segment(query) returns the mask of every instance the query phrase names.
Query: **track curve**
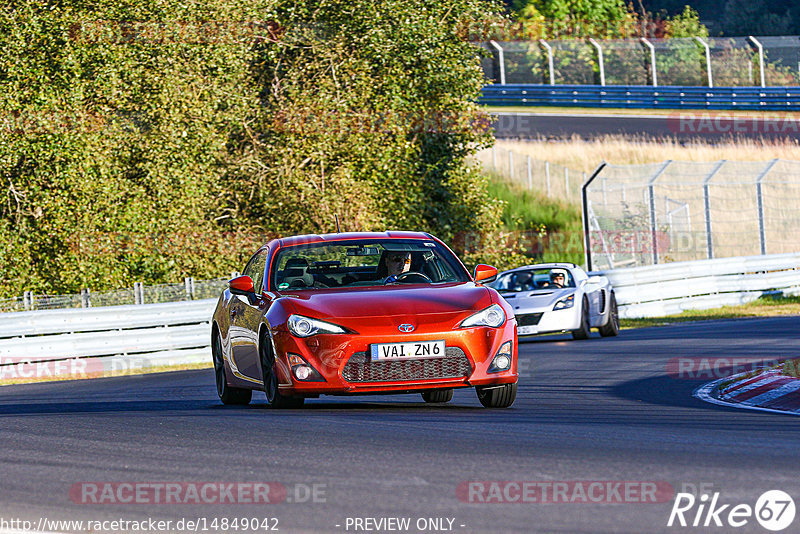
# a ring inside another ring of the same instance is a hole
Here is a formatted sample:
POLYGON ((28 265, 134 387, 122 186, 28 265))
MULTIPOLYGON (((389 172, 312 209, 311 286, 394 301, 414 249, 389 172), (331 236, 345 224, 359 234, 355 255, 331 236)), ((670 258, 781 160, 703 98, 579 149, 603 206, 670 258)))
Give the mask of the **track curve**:
POLYGON ((586 139, 598 138, 610 135, 639 138, 674 138, 680 141, 698 141, 712 143, 742 139, 781 141, 797 141, 800 137, 800 124, 795 117, 774 115, 732 116, 729 111, 677 110, 669 115, 659 114, 647 114, 645 109, 641 114, 588 113, 574 112, 541 112, 534 109, 529 112, 492 111, 494 135, 497 139, 569 138, 576 136, 586 139))
MULTIPOLYGON (((796 417, 737 410, 708 404, 692 397, 692 391, 709 379, 683 380, 668 376, 669 360, 677 356, 709 357, 743 355, 768 358, 800 356, 799 317, 690 323, 665 327, 623 331, 619 337, 570 342, 567 336, 538 338, 520 343, 521 382, 516 404, 509 410, 483 410, 472 390, 457 390, 450 405, 426 406, 417 395, 310 399, 303 410, 276 411, 265 409, 263 393, 248 408, 222 407, 216 398, 212 369, 96 380, 0 387, 0 434, 2 442, 0 508, 2 517, 65 519, 168 519, 249 516, 278 518, 281 532, 355 532, 346 528, 347 518, 409 517, 413 524, 419 518, 450 518, 457 532, 666 532, 671 503, 537 503, 489 504, 462 501, 456 488, 468 481, 650 481, 668 484, 675 491, 702 484, 721 493, 721 501, 753 503, 762 492, 778 488, 800 499, 800 465, 795 461, 800 425, 796 417), (68 493, 76 483, 125 482, 271 481, 281 483, 297 501, 302 488, 317 485, 325 495, 316 502, 286 502, 275 504, 78 504, 68 493)), ((740 532, 758 531, 753 521, 740 532)))

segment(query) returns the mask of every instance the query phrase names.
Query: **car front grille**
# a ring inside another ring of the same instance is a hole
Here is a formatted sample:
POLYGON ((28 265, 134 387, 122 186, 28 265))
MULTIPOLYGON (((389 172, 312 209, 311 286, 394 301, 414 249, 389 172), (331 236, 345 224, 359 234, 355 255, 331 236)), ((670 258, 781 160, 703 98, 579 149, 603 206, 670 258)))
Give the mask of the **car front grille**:
POLYGON ((525 314, 517 315, 516 318, 519 326, 531 326, 538 325, 543 313, 534 313, 530 314, 525 314))
POLYGON ((411 381, 421 380, 468 377, 473 369, 463 350, 457 347, 447 347, 445 357, 439 358, 410 359, 404 360, 384 360, 372 361, 368 352, 359 352, 352 355, 343 369, 342 376, 346 381, 355 383, 366 382, 411 381))

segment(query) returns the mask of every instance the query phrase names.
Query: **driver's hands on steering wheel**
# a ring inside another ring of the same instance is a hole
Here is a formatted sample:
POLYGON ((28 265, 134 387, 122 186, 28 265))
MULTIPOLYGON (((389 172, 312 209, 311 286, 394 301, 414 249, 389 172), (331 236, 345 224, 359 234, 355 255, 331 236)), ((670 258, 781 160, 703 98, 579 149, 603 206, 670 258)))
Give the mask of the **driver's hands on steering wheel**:
POLYGON ((412 276, 417 276, 422 278, 424 282, 432 283, 432 280, 428 276, 423 273, 415 271, 409 271, 398 274, 400 275, 393 275, 386 278, 383 285, 387 285, 391 283, 399 283, 408 278, 412 276))

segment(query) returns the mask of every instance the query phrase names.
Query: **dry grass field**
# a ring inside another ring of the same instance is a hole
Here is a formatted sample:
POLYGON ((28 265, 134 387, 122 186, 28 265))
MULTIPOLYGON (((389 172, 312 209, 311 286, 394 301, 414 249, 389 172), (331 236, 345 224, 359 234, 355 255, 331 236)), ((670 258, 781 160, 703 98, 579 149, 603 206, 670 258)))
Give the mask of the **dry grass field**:
POLYGON ((579 171, 590 172, 602 161, 614 164, 634 164, 655 163, 667 160, 701 162, 708 162, 721 160, 742 161, 765 161, 777 158, 800 161, 800 144, 791 141, 775 142, 744 139, 729 143, 709 144, 701 141, 689 142, 679 142, 673 139, 656 140, 643 138, 636 139, 620 136, 606 136, 595 140, 587 140, 576 137, 562 140, 550 140, 514 141, 498 140, 495 145, 500 148, 541 160, 547 160, 579 171))

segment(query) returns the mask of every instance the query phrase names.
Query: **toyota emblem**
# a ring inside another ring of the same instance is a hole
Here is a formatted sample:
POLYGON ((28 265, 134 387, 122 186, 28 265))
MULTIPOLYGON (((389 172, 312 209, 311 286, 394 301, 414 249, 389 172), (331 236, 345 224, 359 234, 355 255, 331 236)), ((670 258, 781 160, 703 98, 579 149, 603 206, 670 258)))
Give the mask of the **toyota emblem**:
POLYGON ((398 326, 398 328, 401 332, 408 333, 413 331, 415 327, 411 324, 402 324, 398 326))

